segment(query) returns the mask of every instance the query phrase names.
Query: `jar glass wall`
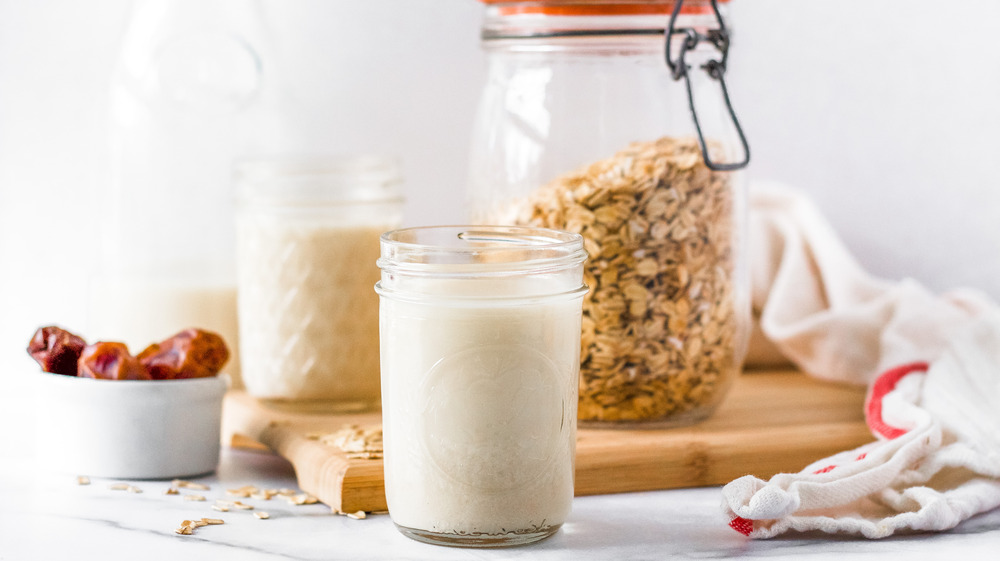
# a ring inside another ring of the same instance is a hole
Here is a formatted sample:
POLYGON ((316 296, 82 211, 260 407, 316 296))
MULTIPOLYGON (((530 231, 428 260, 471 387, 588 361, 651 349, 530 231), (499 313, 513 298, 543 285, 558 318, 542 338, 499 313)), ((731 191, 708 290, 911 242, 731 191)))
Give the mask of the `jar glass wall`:
MULTIPOLYGON (((586 424, 614 426, 658 426, 687 424, 706 418, 719 404, 740 368, 749 332, 749 290, 744 253, 745 205, 741 174, 711 170, 704 161, 684 84, 673 79, 666 63, 664 31, 673 3, 581 2, 490 2, 483 30, 488 73, 473 139, 468 198, 470 215, 476 223, 532 225, 581 233, 590 256, 585 273, 590 291, 584 301, 579 419, 586 424)), ((694 101, 712 161, 728 162, 740 157, 740 148, 718 84, 698 69, 699 61, 714 57, 713 45, 704 43, 687 53, 694 101)), ((676 25, 705 31, 718 23, 709 1, 687 1, 676 25)))

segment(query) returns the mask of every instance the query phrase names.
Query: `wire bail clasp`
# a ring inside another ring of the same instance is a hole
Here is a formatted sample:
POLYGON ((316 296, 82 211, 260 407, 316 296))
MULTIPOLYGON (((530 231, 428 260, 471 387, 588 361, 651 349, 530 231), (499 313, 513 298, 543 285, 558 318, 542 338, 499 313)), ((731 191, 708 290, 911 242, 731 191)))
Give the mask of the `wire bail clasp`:
POLYGON ((706 166, 715 171, 731 171, 746 168, 750 158, 749 146, 732 105, 724 78, 728 57, 730 37, 719 10, 716 0, 710 0, 719 28, 709 30, 704 34, 691 27, 676 28, 675 23, 683 4, 683 0, 676 0, 669 22, 666 34, 665 58, 674 80, 684 79, 691 113, 706 166), (711 161, 695 106, 692 91, 691 81, 688 72, 691 68, 686 61, 687 52, 696 48, 703 40, 710 43, 722 54, 718 60, 710 59, 700 67, 712 78, 719 82, 728 112, 741 142, 744 155, 742 161, 730 163, 719 163, 711 161), (677 58, 672 58, 671 47, 673 37, 679 34, 684 36, 677 58))

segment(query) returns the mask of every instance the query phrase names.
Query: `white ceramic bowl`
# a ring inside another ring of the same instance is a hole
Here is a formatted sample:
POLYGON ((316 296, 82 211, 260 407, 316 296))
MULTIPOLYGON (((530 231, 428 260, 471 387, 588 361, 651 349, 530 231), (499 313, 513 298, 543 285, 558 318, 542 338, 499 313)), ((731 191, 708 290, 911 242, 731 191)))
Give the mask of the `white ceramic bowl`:
POLYGON ((219 459, 222 400, 229 384, 226 376, 179 380, 133 381, 99 380, 38 372, 36 376, 36 455, 41 469, 71 474, 124 479, 161 479, 206 474, 215 471, 219 459))

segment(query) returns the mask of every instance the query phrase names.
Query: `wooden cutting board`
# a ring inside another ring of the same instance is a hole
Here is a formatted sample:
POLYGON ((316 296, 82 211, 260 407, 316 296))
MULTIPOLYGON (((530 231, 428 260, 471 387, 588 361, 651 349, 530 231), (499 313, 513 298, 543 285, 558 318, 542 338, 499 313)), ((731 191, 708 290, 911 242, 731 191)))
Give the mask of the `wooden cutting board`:
MULTIPOLYGON (((873 441, 863 419, 864 389, 822 382, 793 371, 748 372, 739 378, 722 406, 711 419, 693 427, 651 430, 579 429, 576 466, 576 495, 588 495, 714 485, 720 485, 749 473, 765 479, 779 472, 794 472, 825 456, 873 441)), ((230 392, 225 401, 223 425, 224 438, 237 447, 267 447, 288 459, 295 468, 299 486, 333 508, 344 512, 385 510, 385 503, 381 459, 348 459, 343 452, 314 438, 317 433, 332 433, 347 424, 380 425, 380 414, 333 415, 285 405, 279 408, 263 404, 242 392, 230 392)))

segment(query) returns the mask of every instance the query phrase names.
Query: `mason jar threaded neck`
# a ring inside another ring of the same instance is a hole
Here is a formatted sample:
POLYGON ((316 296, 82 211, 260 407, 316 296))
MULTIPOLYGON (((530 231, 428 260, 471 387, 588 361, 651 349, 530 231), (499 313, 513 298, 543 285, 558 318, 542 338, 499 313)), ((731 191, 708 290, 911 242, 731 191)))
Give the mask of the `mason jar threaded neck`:
POLYGON ((314 154, 310 155, 283 155, 240 160, 234 165, 234 179, 237 185, 237 200, 243 206, 272 205, 314 207, 325 204, 398 203, 403 200, 399 189, 402 178, 399 161, 394 157, 381 155, 365 155, 351 156, 314 154))
POLYGON ((381 256, 377 263, 382 272, 381 279, 375 289, 383 296, 429 295, 449 299, 517 299, 563 295, 580 298, 587 290, 582 281, 582 266, 587 258, 582 235, 543 228, 508 226, 437 226, 402 229, 384 233, 381 237, 381 256))

